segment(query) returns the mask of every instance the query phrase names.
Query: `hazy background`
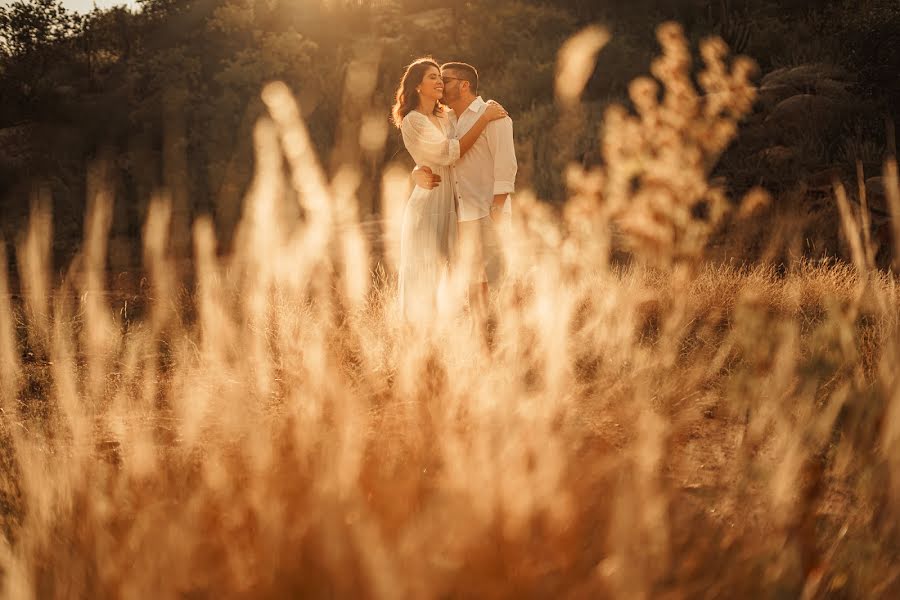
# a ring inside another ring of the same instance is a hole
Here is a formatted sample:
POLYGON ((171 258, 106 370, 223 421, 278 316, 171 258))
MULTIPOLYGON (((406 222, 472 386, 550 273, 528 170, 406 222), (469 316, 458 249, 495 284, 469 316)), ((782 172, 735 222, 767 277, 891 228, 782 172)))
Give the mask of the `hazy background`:
MULTIPOLYGON (((654 28, 667 19, 681 23, 694 50, 705 36, 720 35, 734 52, 757 61, 758 102, 741 124, 738 138, 713 168, 735 198, 756 184, 789 199, 779 204, 813 220, 804 236, 808 256, 840 253, 834 206, 829 195, 834 176, 854 183, 859 160, 865 178, 880 176, 885 154, 890 152, 900 97, 900 7, 892 0, 806 2, 798 0, 635 0, 626 4, 580 0, 358 1, 147 0, 139 11, 111 8, 79 16, 35 9, 28 36, 15 24, 0 27, 0 235, 10 240, 21 228, 36 196, 51 202, 58 234, 54 252, 63 263, 75 251, 83 228, 88 166, 105 156, 117 201, 112 230, 121 268, 134 263, 149 198, 161 188, 178 189, 178 219, 187 222, 200 215, 212 215, 221 244, 227 249, 253 167, 251 130, 264 111, 258 94, 267 81, 283 80, 298 97, 314 143, 330 175, 349 163, 361 174, 360 212, 367 221, 381 218, 380 177, 391 163, 413 166, 388 118, 392 97, 405 65, 421 55, 471 62, 481 71, 481 94, 504 103, 514 119, 519 169, 517 188, 533 188, 542 200, 559 204, 568 196, 561 173, 571 160, 590 168, 600 161, 598 132, 608 105, 628 101, 628 85, 636 77, 648 74, 658 47, 654 28), (588 25, 601 25, 613 35, 600 54, 579 104, 580 125, 567 131, 552 91, 558 51, 566 39, 588 25), (365 124, 370 145, 361 149, 359 133, 365 124)), ((89 1, 63 2, 68 10, 85 11, 89 1)), ((99 8, 123 2, 98 2, 99 8)))

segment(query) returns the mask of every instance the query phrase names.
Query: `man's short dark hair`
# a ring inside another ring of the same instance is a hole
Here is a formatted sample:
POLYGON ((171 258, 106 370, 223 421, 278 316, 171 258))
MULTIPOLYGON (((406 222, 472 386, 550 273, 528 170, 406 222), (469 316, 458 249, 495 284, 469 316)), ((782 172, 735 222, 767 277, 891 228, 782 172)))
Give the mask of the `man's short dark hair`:
POLYGON ((441 70, 449 69, 455 71, 460 74, 460 79, 469 82, 471 91, 473 94, 477 94, 478 86, 478 74, 476 69, 471 65, 461 62, 450 62, 442 65, 441 70))

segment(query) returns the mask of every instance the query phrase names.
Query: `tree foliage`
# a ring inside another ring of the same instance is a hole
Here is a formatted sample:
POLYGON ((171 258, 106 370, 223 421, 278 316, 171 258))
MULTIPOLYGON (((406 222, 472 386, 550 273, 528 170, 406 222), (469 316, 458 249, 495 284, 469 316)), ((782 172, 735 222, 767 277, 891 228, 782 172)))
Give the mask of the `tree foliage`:
MULTIPOLYGON (((299 2, 291 0, 140 0, 140 10, 113 8, 81 16, 66 11, 59 0, 18 0, 0 9, 0 129, 24 123, 40 123, 71 132, 76 145, 44 140, 46 162, 34 161, 27 171, 6 164, 0 151, 0 202, 23 202, 21 195, 9 199, 16 182, 42 175, 40 168, 58 175, 61 162, 88 162, 102 153, 115 157, 122 195, 130 204, 130 229, 139 230, 145 198, 165 182, 167 142, 176 143, 183 158, 192 214, 207 212, 233 222, 252 167, 251 126, 263 114, 258 92, 268 80, 284 80, 297 95, 320 156, 332 156, 331 169, 345 160, 362 161, 363 195, 374 195, 382 166, 405 155, 393 129, 381 154, 346 154, 347 131, 366 118, 387 121, 391 98, 404 66, 415 57, 432 53, 438 60, 465 60, 479 67, 484 95, 503 101, 515 118, 524 177, 544 198, 560 197, 559 144, 568 144, 575 159, 591 154, 603 108, 611 101, 626 100, 628 82, 647 71, 656 49, 652 31, 661 20, 679 19, 692 43, 709 34, 732 36, 766 70, 810 60, 840 64, 859 74, 859 85, 882 107, 897 106, 899 91, 896 84, 898 8, 888 0, 869 0, 862 9, 857 3, 829 0, 811 8, 809 3, 768 0, 680 0, 664 3, 642 0, 625 3, 599 3, 580 0, 448 0, 439 3, 414 0, 299 2), (609 28, 614 37, 602 53, 584 94, 585 127, 562 141, 551 137, 557 113, 552 95, 556 53, 562 41, 586 25, 598 22, 609 28), (361 65, 374 73, 374 84, 367 92, 366 104, 359 104, 349 73, 361 65)), ((66 182, 70 194, 81 193, 83 182, 66 182)), ((364 212, 377 210, 377 202, 371 198, 364 212)))
POLYGON ((78 30, 81 20, 77 15, 67 12, 60 0, 19 0, 6 7, 0 7, 0 52, 7 57, 22 57, 54 46, 71 38, 78 30))

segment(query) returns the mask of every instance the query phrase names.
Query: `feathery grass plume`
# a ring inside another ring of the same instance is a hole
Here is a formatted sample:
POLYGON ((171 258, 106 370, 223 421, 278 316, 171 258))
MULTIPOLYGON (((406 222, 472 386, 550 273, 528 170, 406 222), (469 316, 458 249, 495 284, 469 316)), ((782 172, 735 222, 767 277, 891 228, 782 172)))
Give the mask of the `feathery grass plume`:
MULTIPOLYGON (((651 69, 655 79, 643 77, 633 81, 628 90, 637 114, 630 114, 623 106, 613 106, 607 111, 603 135, 603 153, 606 163, 596 194, 601 204, 601 213, 622 231, 630 247, 643 259, 659 264, 695 259, 701 254, 709 238, 731 208, 723 188, 708 182, 711 169, 736 134, 738 121, 750 111, 756 91, 750 80, 755 67, 749 59, 738 56, 730 66, 725 64, 727 46, 717 37, 701 42, 701 52, 706 68, 696 77, 704 92, 701 96, 692 83, 690 50, 680 25, 666 22, 657 29, 657 37, 664 53, 653 62, 651 69)), ((765 204, 765 191, 754 189, 743 205, 765 204)))
POLYGON ((43 186, 38 188, 32 199, 32 208, 27 233, 18 243, 17 259, 25 304, 24 308, 28 325, 29 344, 34 355, 46 356, 50 343, 50 310, 48 294, 50 286, 49 275, 52 270, 51 261, 52 221, 50 206, 49 190, 43 186))
POLYGON ((552 130, 554 145, 550 166, 565 176, 561 184, 568 184, 571 189, 579 185, 574 179, 579 174, 575 166, 575 145, 572 141, 577 139, 585 129, 585 111, 579 100, 583 91, 595 68, 597 56, 610 39, 610 34, 606 29, 593 25, 585 28, 567 40, 560 49, 557 62, 555 82, 555 97, 559 112, 558 120, 552 130))
POLYGON ((9 285, 6 246, 4 241, 0 238, 0 406, 5 414, 15 415, 18 409, 16 400, 22 380, 21 366, 17 346, 14 309, 11 300, 9 285))
POLYGON ((849 203, 846 192, 842 184, 836 182, 835 189, 835 196, 840 212, 844 232, 850 245, 852 259, 855 266, 862 277, 865 277, 867 269, 867 263, 864 248, 864 243, 861 232, 849 203))
POLYGON ((869 268, 875 268, 875 255, 876 249, 873 244, 871 237, 871 215, 868 204, 867 192, 865 184, 864 170, 863 165, 861 160, 857 159, 855 163, 857 179, 857 189, 860 205, 860 218, 866 262, 869 268))
POLYGON ((558 56, 555 90, 557 99, 566 106, 577 102, 594 69, 597 55, 608 42, 610 38, 609 32, 598 26, 589 26, 567 40, 560 50, 558 56))
POLYGON ((884 163, 884 176, 886 184, 885 190, 889 209, 891 216, 891 220, 894 245, 894 260, 893 265, 896 269, 900 264, 900 176, 898 176, 898 170, 896 157, 893 157, 884 163))
POLYGON ((88 358, 88 382, 86 394, 92 407, 105 401, 107 362, 113 353, 118 329, 107 309, 105 296, 106 288, 105 280, 106 270, 107 245, 112 218, 112 203, 111 190, 106 187, 108 177, 104 172, 105 165, 95 165, 88 175, 88 209, 85 227, 84 271, 78 284, 84 318, 84 323, 80 333, 82 337, 81 341, 88 358))
POLYGON ((142 232, 143 248, 143 261, 151 283, 150 321, 154 337, 165 333, 177 313, 177 307, 175 306, 177 285, 175 274, 175 265, 169 253, 169 237, 172 209, 171 198, 165 194, 160 194, 150 201, 142 232))

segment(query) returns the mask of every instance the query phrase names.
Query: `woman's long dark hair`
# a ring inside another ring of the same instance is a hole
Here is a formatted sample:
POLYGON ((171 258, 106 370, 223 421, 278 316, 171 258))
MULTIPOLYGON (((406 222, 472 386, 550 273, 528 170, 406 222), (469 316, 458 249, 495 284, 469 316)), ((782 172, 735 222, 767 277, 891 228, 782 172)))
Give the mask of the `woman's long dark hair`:
MULTIPOLYGON (((430 57, 425 57, 413 61, 406 69, 395 95, 395 102, 392 109, 392 119, 395 126, 399 128, 404 117, 419 105, 419 95, 415 88, 424 80, 425 73, 431 65, 440 71, 440 65, 430 57)), ((439 101, 435 106, 434 115, 440 115, 443 109, 442 105, 439 101)))

